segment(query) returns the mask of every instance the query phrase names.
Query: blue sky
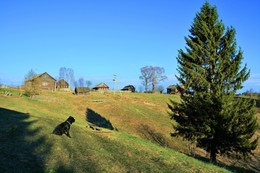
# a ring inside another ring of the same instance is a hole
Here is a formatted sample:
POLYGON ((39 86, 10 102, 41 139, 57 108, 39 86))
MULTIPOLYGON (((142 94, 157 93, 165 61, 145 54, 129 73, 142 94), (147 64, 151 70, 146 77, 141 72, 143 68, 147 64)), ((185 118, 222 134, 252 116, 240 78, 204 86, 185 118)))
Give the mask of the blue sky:
MULTIPOLYGON (((201 6, 205 3, 205 0, 198 0, 194 1, 188 0, 98 0, 77 0, 73 1, 65 0, 20 1, 12 0, 0 0, 0 59, 1 63, 0 82, 10 85, 18 85, 22 84, 24 77, 30 69, 34 69, 37 73, 47 72, 54 77, 58 77, 60 67, 73 68, 76 79, 82 77, 86 80, 90 80, 94 85, 104 81, 113 89, 113 74, 117 75, 119 89, 126 85, 131 84, 139 88, 141 81, 139 80, 140 68, 147 65, 164 67, 167 80, 158 84, 166 87, 177 82, 175 78, 177 65, 176 59, 179 49, 184 49, 186 45, 183 36, 188 36, 191 25, 196 13, 200 11, 201 6)), ((244 83, 244 91, 252 89, 260 93, 260 69, 259 65, 260 27, 260 1, 256 0, 244 1, 230 0, 226 1, 220 0, 209 0, 210 4, 217 6, 219 17, 226 26, 233 26, 237 32, 236 36, 237 44, 244 51, 244 60, 251 72, 249 80, 244 83)))

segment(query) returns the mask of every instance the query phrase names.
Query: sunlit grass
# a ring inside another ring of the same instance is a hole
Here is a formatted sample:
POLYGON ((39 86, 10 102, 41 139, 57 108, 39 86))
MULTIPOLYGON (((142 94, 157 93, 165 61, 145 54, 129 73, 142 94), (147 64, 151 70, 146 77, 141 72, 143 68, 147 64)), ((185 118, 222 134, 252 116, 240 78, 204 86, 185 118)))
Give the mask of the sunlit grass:
POLYGON ((172 130, 172 123, 168 114, 167 104, 171 98, 176 101, 180 100, 179 96, 154 94, 126 93, 92 93, 88 96, 76 96, 71 93, 57 92, 44 92, 38 97, 30 98, 23 96, 19 96, 19 91, 13 90, 13 96, 3 96, 3 90, 0 90, 0 123, 5 125, 0 128, 0 139, 7 139, 1 143, 0 151, 0 155, 4 155, 0 161, 5 165, 2 169, 11 169, 15 162, 9 162, 15 159, 22 162, 17 166, 24 172, 32 171, 39 172, 228 172, 218 167, 187 156, 176 151, 188 152, 188 143, 178 139, 177 140, 170 137, 170 133, 172 130), (87 109, 90 109, 111 122, 118 131, 112 131, 104 128, 100 131, 94 131, 87 127, 86 115, 87 109), (71 125, 71 139, 66 136, 56 136, 51 134, 55 126, 67 119, 70 115, 76 118, 76 122, 71 125), (154 137, 159 137, 166 141, 167 147, 161 147, 154 137), (151 131, 153 136, 147 135, 147 130, 151 131), (33 165, 25 166, 31 164, 34 159, 33 165), (37 165, 37 169, 33 167, 37 165))

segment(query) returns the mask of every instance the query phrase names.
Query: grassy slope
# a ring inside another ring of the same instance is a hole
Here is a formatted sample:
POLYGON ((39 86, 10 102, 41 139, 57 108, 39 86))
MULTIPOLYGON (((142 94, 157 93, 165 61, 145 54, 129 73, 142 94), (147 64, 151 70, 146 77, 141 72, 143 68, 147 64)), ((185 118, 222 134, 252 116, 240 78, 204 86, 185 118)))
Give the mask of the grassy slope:
POLYGON ((3 95, 3 90, 0 90, 0 138, 1 142, 0 149, 0 169, 9 172, 15 172, 19 170, 23 172, 33 171, 38 172, 141 172, 227 172, 227 170, 206 163, 192 158, 168 148, 160 146, 148 141, 158 142, 158 136, 164 141, 163 144, 181 151, 185 152, 187 144, 182 141, 173 140, 168 136, 172 129, 167 112, 167 102, 169 98, 179 100, 174 96, 123 93, 114 95, 113 93, 104 94, 94 93, 89 96, 75 96, 69 93, 44 93, 39 97, 32 99, 18 96, 18 91, 13 91, 13 96, 9 97, 3 95), (104 129, 100 132, 86 128, 87 123, 86 118, 87 114, 91 114, 97 117, 101 117, 105 119, 118 129, 118 131, 112 131, 104 129), (72 139, 65 136, 57 136, 50 134, 56 125, 64 121, 70 115, 74 116, 76 121, 71 128, 71 133, 72 139))

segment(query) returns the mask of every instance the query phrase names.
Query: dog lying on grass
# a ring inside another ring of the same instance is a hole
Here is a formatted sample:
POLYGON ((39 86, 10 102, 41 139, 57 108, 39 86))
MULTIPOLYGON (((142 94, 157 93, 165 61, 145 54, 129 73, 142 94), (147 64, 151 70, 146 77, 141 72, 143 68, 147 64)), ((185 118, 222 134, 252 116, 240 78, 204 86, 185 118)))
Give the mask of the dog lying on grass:
POLYGON ((70 127, 73 122, 75 122, 75 120, 71 115, 66 121, 62 123, 57 126, 56 127, 53 131, 53 134, 60 135, 64 134, 71 138, 70 134, 69 133, 70 127))

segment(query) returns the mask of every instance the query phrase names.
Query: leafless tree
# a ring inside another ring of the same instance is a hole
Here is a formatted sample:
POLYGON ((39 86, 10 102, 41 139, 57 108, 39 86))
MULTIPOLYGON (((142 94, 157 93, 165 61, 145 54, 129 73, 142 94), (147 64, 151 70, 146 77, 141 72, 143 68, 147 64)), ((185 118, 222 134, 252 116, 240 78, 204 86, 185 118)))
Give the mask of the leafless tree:
POLYGON ((152 86, 152 92, 155 92, 156 90, 156 86, 159 82, 164 80, 168 78, 164 75, 165 71, 163 67, 161 67, 155 66, 157 67, 150 66, 146 66, 141 68, 141 76, 139 77, 142 81, 142 85, 143 84, 145 88, 145 92, 148 92, 148 87, 151 82, 152 86))
POLYGON ((86 84, 89 89, 90 87, 92 84, 92 83, 89 79, 88 81, 87 79, 86 84))
POLYGON ((73 69, 64 67, 61 67, 59 73, 59 78, 60 80, 63 79, 68 82, 70 87, 71 87, 71 84, 74 84, 75 79, 74 77, 74 73, 73 69))
POLYGON ((158 66, 156 67, 152 67, 152 71, 151 69, 152 73, 151 81, 152 83, 152 92, 154 93, 156 90, 156 86, 159 82, 164 80, 168 78, 164 75, 165 71, 163 67, 158 67, 158 66))
POLYGON ((79 87, 84 87, 84 82, 85 84, 84 79, 82 76, 81 79, 80 77, 78 81, 79 87))
POLYGON ((31 96, 40 94, 40 83, 39 79, 35 78, 34 80, 33 78, 37 75, 33 69, 31 69, 31 71, 30 69, 26 75, 25 74, 24 83, 25 95, 30 97, 31 96), (33 79, 34 81, 29 81, 32 80, 33 79))
POLYGON ((146 67, 142 67, 141 70, 141 77, 140 75, 139 79, 142 80, 142 84, 143 84, 145 88, 145 92, 148 92, 148 87, 150 83, 152 78, 151 79, 152 75, 152 68, 154 67, 150 66, 144 66, 146 67))
POLYGON ((59 80, 63 80, 62 79, 66 80, 66 67, 61 67, 59 71, 59 80))
POLYGON ((32 69, 30 70, 29 70, 27 74, 26 73, 24 80, 25 78, 25 81, 29 80, 36 76, 36 72, 32 69))
POLYGON ((79 86, 78 83, 78 81, 74 81, 73 83, 75 88, 79 86))

